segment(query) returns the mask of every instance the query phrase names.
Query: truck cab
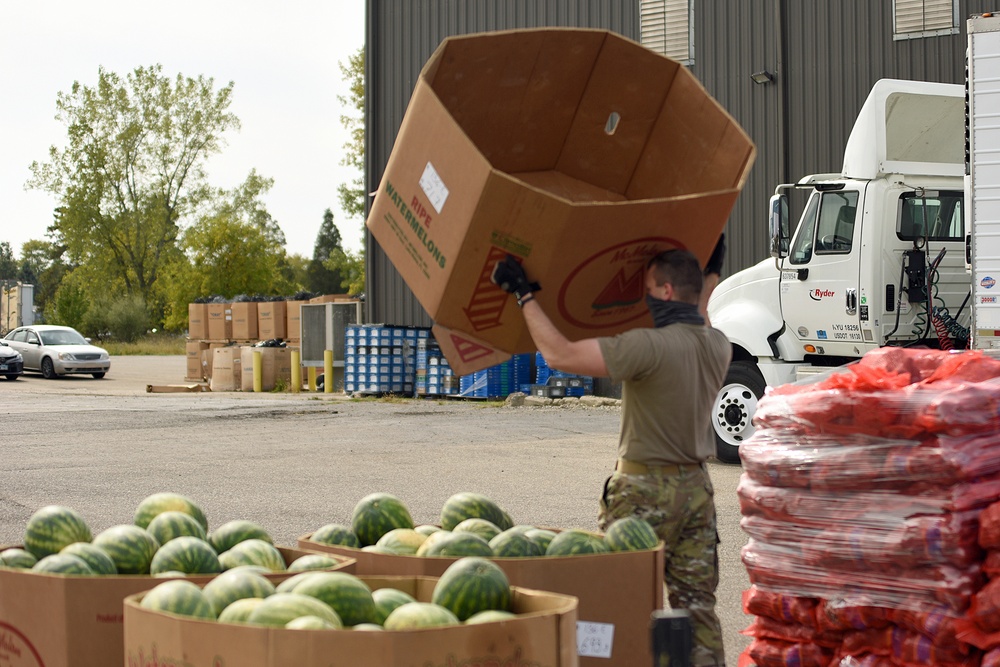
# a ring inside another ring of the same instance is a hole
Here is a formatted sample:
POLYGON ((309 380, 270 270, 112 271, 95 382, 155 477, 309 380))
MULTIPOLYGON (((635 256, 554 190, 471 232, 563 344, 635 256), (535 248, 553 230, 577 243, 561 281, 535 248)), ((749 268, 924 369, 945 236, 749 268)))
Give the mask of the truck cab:
POLYGON ((754 433, 753 415, 766 388, 790 382, 857 360, 868 351, 884 345, 966 346, 969 335, 969 276, 966 258, 964 186, 965 162, 965 103, 962 85, 886 79, 877 81, 858 115, 846 147, 841 173, 807 175, 795 183, 778 185, 769 205, 770 257, 721 281, 707 306, 712 325, 726 333, 733 347, 733 360, 724 386, 718 395, 713 423, 719 460, 739 463, 738 446, 754 433), (802 209, 794 229, 790 222, 790 209, 794 203, 802 209))

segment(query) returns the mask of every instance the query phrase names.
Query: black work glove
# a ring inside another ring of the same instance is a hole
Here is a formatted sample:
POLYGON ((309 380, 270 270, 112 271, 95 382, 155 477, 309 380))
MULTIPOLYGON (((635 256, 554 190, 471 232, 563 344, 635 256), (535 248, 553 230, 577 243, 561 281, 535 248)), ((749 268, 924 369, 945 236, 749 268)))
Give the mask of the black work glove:
POLYGON ((722 267, 726 249, 725 244, 725 233, 721 234, 712 254, 708 260, 704 269, 704 275, 714 274, 721 275, 722 267))
POLYGON ((529 282, 523 267, 512 255, 508 254, 505 259, 497 262, 491 275, 491 281, 505 291, 516 296, 519 305, 523 305, 525 296, 530 293, 541 289, 537 282, 529 282))

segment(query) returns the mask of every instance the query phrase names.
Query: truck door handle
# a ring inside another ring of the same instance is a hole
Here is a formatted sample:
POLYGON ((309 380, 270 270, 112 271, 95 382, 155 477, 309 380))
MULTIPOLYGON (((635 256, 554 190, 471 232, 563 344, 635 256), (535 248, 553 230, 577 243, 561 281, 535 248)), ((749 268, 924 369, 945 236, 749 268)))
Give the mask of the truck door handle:
POLYGON ((848 315, 855 315, 857 311, 857 294, 856 289, 850 288, 846 290, 846 311, 848 315))

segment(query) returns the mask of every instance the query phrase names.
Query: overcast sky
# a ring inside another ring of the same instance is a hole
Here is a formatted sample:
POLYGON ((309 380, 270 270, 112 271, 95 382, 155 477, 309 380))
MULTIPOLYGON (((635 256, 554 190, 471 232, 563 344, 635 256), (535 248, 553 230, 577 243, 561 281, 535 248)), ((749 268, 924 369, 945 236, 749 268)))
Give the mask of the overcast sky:
POLYGON ((164 76, 213 77, 217 88, 235 82, 231 111, 239 117, 243 129, 229 134, 227 148, 207 164, 213 186, 231 188, 241 183, 252 168, 276 181, 264 204, 285 233, 288 252, 310 256, 326 208, 332 209, 345 248, 356 251, 362 247, 362 219, 347 219, 340 207, 336 188, 357 175, 339 164, 347 136, 339 120, 345 110, 336 98, 347 94, 339 66, 364 44, 364 0, 290 0, 283 2, 252 0, 129 0, 39 0, 32 2, 0 1, 0 242, 9 241, 17 257, 25 240, 43 239, 57 201, 45 192, 24 190, 32 161, 47 161, 50 145, 65 146, 66 127, 54 119, 57 93, 69 91, 74 80, 93 87, 100 66, 123 77, 137 67, 162 64, 164 76))

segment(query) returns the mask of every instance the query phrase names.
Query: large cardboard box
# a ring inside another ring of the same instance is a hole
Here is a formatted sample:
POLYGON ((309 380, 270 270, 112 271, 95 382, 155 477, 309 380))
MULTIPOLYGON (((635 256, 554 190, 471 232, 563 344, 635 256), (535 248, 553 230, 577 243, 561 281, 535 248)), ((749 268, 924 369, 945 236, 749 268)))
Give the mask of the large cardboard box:
POLYGON ((272 302, 261 302, 257 304, 258 308, 258 335, 261 340, 267 340, 279 338, 283 340, 286 336, 287 310, 286 301, 276 301, 272 302))
POLYGON ((537 297, 558 328, 571 339, 613 334, 652 322, 644 303, 644 267, 649 257, 668 248, 687 248, 704 262, 709 258, 756 156, 752 140, 685 67, 615 33, 599 30, 548 28, 450 37, 430 57, 418 79, 366 223, 376 240, 439 329, 435 335, 456 374, 466 374, 535 348, 514 300, 489 281, 495 263, 509 253, 522 261, 530 278, 542 284, 537 297))
POLYGON ((236 346, 215 347, 212 351, 212 372, 209 379, 211 392, 237 391, 241 388, 242 382, 241 348, 236 346))
POLYGON ((232 338, 239 341, 255 341, 258 337, 258 323, 257 302, 235 302, 231 304, 232 318, 232 338))
POLYGON ((208 330, 208 339, 215 341, 227 341, 232 339, 232 315, 231 304, 227 303, 211 303, 207 304, 208 330))
POLYGON ((203 362, 204 358, 204 352, 209 349, 209 343, 197 340, 188 340, 186 343, 186 374, 184 378, 194 380, 202 380, 207 376, 203 362))
POLYGON ((301 308, 302 304, 311 302, 298 300, 299 301, 286 301, 286 334, 285 339, 298 342, 301 338, 301 308))
MULTIPOLYGON (((512 609, 519 617, 507 621, 476 625, 461 625, 405 631, 367 632, 351 630, 304 631, 211 622, 141 609, 141 595, 130 596, 124 603, 125 655, 128 665, 184 665, 188 667, 215 667, 219 665, 246 667, 410 667, 477 665, 552 667, 576 667, 576 600, 571 597, 515 588, 512 592, 512 609)), ((420 601, 429 602, 437 579, 422 577, 361 577, 373 590, 389 586, 405 591, 420 601)))
POLYGON ((241 362, 240 364, 242 373, 240 387, 242 391, 253 391, 254 369, 254 352, 260 352, 262 391, 273 391, 280 381, 286 387, 290 387, 291 377, 291 349, 286 347, 263 347, 245 346, 240 349, 241 362))
POLYGON ((201 303, 190 303, 189 309, 188 338, 195 340, 199 340, 208 339, 208 311, 207 304, 201 303))
MULTIPOLYGON (((649 635, 650 614, 663 608, 663 543, 657 549, 564 557, 492 558, 506 573, 512 585, 549 591, 575 597, 579 600, 578 617, 579 660, 581 667, 630 667, 653 664, 649 635)), ((310 533, 298 538, 300 548, 348 556, 356 561, 357 575, 380 574, 439 577, 456 558, 404 556, 367 551, 312 541, 310 533)))
MULTIPOLYGON (((68 576, 0 568, 0 665, 7 667, 113 667, 126 665, 123 655, 124 628, 123 621, 123 601, 128 596, 148 590, 165 579, 142 575, 100 576, 68 576)), ((280 547, 287 564, 308 552, 298 549, 280 547)), ((341 557, 341 563, 333 569, 351 573, 355 571, 353 560, 341 557)), ((290 577, 289 572, 264 575, 276 583, 290 577)), ((186 579, 199 584, 207 583, 212 576, 193 576, 186 579)))

